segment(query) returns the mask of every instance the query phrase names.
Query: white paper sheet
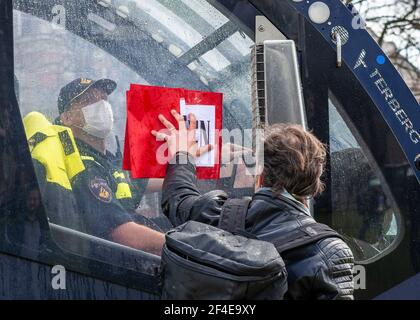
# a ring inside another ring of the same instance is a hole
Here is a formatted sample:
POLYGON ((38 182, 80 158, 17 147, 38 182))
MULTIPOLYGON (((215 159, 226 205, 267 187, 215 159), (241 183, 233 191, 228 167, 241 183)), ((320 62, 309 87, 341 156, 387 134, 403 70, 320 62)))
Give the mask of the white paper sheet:
POLYGON ((196 159, 196 163, 197 167, 213 167, 215 164, 215 152, 216 132, 215 115, 216 107, 213 105, 187 105, 184 99, 180 99, 180 114, 188 118, 188 114, 192 113, 196 116, 197 122, 196 138, 199 148, 208 144, 211 144, 214 148, 209 152, 196 159))

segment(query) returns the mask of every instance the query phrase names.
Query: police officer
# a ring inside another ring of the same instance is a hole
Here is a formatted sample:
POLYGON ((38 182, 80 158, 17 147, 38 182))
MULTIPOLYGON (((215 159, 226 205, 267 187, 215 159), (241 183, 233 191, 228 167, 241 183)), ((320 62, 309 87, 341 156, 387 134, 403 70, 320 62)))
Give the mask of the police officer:
POLYGON ((128 213, 136 208, 146 188, 145 184, 137 183, 129 179, 126 173, 118 167, 119 159, 106 150, 105 139, 111 132, 113 128, 113 114, 112 107, 106 98, 116 89, 116 83, 109 79, 94 80, 81 78, 69 83, 61 89, 58 100, 59 120, 60 124, 70 128, 73 132, 78 149, 84 164, 85 170, 72 179, 72 188, 78 204, 79 210, 85 225, 87 233, 123 244, 138 249, 144 250, 159 255, 164 242, 164 234, 142 224, 136 223, 132 214, 128 213))

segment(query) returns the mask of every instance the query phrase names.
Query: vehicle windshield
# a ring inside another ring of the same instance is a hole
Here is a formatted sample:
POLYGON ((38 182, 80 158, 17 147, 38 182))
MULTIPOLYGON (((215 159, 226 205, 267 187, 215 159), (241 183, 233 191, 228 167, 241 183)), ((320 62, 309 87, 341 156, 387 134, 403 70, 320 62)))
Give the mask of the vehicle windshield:
MULTIPOLYGON (((113 131, 106 137, 106 148, 112 155, 112 163, 121 169, 121 165, 126 127, 126 92, 132 83, 210 91, 223 93, 223 129, 252 129, 251 106, 251 48, 254 44, 252 32, 237 21, 231 19, 206 1, 153 1, 74 1, 61 6, 48 1, 42 3, 26 0, 14 0, 14 22, 15 86, 18 93, 18 101, 26 132, 28 134, 33 112, 39 112, 50 125, 63 125, 58 106, 61 89, 76 79, 83 81, 110 79, 117 84, 116 90, 106 97, 113 109, 114 119, 113 131)), ((42 139, 31 145, 32 137, 28 136, 38 180, 42 187, 41 194, 50 222, 88 233, 86 222, 81 223, 86 213, 81 212, 77 194, 73 185, 72 206, 62 201, 55 191, 46 191, 51 186, 66 187, 62 180, 55 180, 49 176, 50 170, 48 160, 36 156, 36 148, 42 147, 42 139), (71 208, 76 212, 71 222, 69 217, 56 213, 71 208)), ((161 211, 159 187, 151 188, 148 179, 137 179, 133 182, 132 191, 133 203, 128 210, 135 219, 158 227, 159 231, 167 230, 170 226, 161 211)), ((225 165, 222 169, 220 181, 200 181, 201 190, 223 189, 232 194, 251 194, 253 179, 244 175, 245 166, 225 165)), ((78 150, 83 155, 85 144, 80 142, 73 129, 78 150)), ((251 137, 247 135, 245 143, 251 144, 251 137)), ((120 185, 115 180, 115 193, 120 185)))
MULTIPOLYGON (((254 32, 240 22, 233 12, 227 13, 215 1, 193 0, 124 0, 72 1, 60 6, 52 1, 14 0, 14 43, 16 87, 21 114, 24 119, 33 111, 41 112, 52 125, 59 117, 58 102, 61 89, 75 79, 112 79, 117 85, 116 90, 106 98, 112 106, 115 121, 113 130, 106 140, 106 148, 113 156, 112 161, 116 168, 121 167, 126 125, 126 92, 132 83, 218 92, 223 93, 223 128, 230 130, 241 128, 242 140, 233 142, 252 147, 252 66, 251 51, 254 44, 254 32)), ((395 248, 402 233, 398 210, 393 210, 394 202, 381 176, 376 175, 376 168, 364 152, 363 139, 354 135, 355 130, 348 119, 339 117, 343 109, 331 102, 329 109, 329 133, 331 152, 331 213, 333 226, 346 236, 357 250, 357 260, 366 261, 383 255, 395 248), (355 174, 359 170, 372 173, 368 180, 361 182, 355 174), (365 184, 366 190, 355 187, 355 180, 365 184), (347 168, 343 165, 342 156, 350 162, 347 168)), ((131 215, 137 219, 145 217, 165 231, 170 226, 161 212, 161 192, 146 179, 137 179, 133 184, 133 203, 129 205, 131 215)), ((253 193, 253 179, 244 163, 222 165, 220 180, 200 180, 199 187, 204 192, 221 188, 236 198, 253 193)), ((75 222, 70 223, 67 217, 57 217, 57 213, 73 207, 58 202, 57 192, 42 190, 42 200, 51 222, 87 232, 85 226, 78 223, 87 217, 77 207, 77 199, 72 200, 75 204, 75 222)), ((38 182, 57 182, 38 170, 38 182)), ((114 181, 115 194, 121 181, 114 181)), ((230 142, 230 137, 224 137, 224 143, 230 142)), ((31 149, 35 161, 35 151, 31 149)))

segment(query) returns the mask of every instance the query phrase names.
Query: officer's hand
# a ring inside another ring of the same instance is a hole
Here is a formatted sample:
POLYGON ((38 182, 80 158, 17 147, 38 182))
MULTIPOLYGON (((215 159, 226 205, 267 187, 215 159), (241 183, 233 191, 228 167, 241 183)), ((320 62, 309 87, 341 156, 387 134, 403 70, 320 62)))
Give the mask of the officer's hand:
POLYGON ((198 148, 195 133, 197 122, 194 114, 189 114, 190 127, 187 129, 184 117, 179 114, 176 110, 171 110, 171 113, 178 123, 178 131, 175 126, 162 115, 159 115, 159 119, 168 130, 158 132, 153 129, 151 133, 159 140, 166 141, 168 146, 169 158, 172 159, 177 152, 187 152, 195 157, 198 157, 208 152, 213 148, 212 145, 208 145, 198 148))

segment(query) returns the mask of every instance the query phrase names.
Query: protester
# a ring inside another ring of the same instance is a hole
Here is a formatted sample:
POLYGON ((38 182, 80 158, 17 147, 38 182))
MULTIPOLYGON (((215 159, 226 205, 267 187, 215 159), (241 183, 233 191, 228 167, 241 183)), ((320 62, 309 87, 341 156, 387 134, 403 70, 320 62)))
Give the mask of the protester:
MULTIPOLYGON (((255 186, 256 190, 248 209, 245 222, 246 232, 261 239, 275 243, 289 234, 307 225, 313 224, 314 220, 309 211, 307 199, 315 196, 323 190, 323 185, 320 179, 324 169, 326 154, 324 145, 313 135, 297 125, 279 124, 267 128, 264 141, 264 167, 261 175, 257 175, 255 186)), ((179 225, 189 220, 203 222, 214 226, 218 225, 223 206, 228 198, 223 191, 201 194, 197 187, 195 157, 197 146, 195 139, 196 118, 190 114, 190 126, 187 130, 184 118, 172 109, 172 114, 178 122, 179 131, 163 116, 158 117, 168 130, 164 132, 151 131, 158 140, 164 140, 167 144, 169 155, 174 159, 168 166, 163 188, 162 209, 174 225, 179 225)), ((282 253, 288 273, 288 291, 285 299, 353 299, 353 255, 346 243, 337 237, 329 237, 282 253)), ((306 232, 310 235, 314 231, 307 228, 306 232)))

